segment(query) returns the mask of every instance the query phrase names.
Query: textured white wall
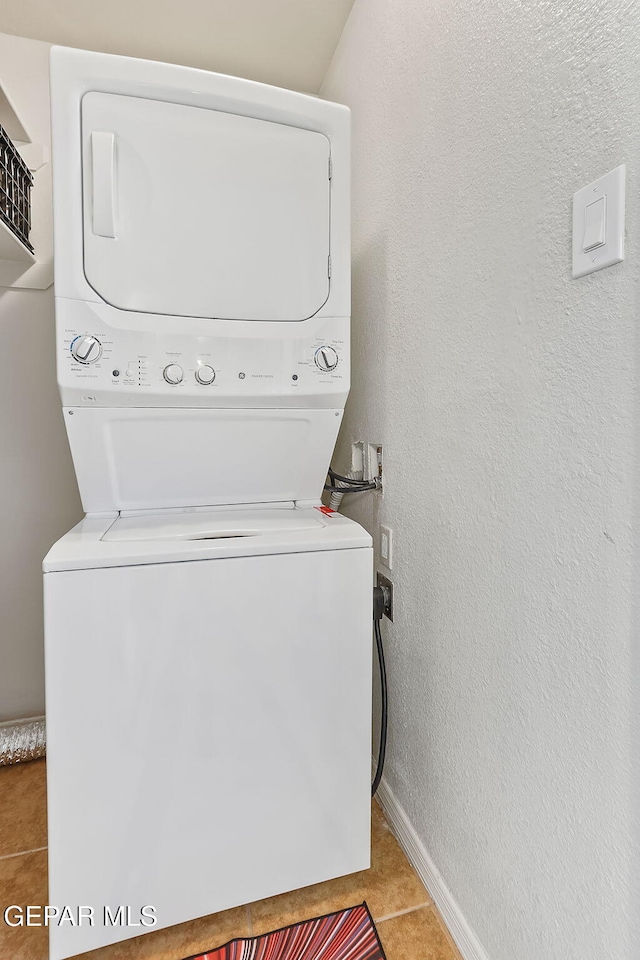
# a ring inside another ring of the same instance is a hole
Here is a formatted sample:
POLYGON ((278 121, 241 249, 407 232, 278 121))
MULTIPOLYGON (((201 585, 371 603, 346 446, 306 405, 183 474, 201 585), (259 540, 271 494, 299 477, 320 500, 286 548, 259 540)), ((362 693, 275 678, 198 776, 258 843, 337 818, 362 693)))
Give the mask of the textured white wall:
POLYGON ((349 511, 377 536, 380 519, 395 530, 396 619, 387 632, 392 708, 387 778, 491 960, 626 960, 640 954, 631 941, 631 753, 632 588, 636 582, 632 544, 639 523, 633 497, 638 477, 634 436, 638 421, 638 186, 640 182, 640 5, 634 0, 528 0, 357 0, 321 92, 353 108, 354 380, 335 464, 347 469, 351 439, 384 442, 386 488, 383 499, 365 495, 349 511), (577 282, 569 279, 572 192, 623 161, 627 164, 627 261, 577 282))
MULTIPOLYGON (((42 585, 41 562, 52 543, 83 516, 63 423, 55 369, 53 286, 44 291, 0 289, 0 346, 2 366, 0 384, 0 721, 44 713, 42 585)), ((0 81, 14 101, 34 141, 49 145, 48 44, 0 34, 0 81)), ((38 172, 35 190, 43 189, 48 203, 51 189, 46 186, 47 170, 38 172)), ((41 219, 50 227, 49 211, 41 219)), ((35 244, 42 238, 40 224, 35 244)))

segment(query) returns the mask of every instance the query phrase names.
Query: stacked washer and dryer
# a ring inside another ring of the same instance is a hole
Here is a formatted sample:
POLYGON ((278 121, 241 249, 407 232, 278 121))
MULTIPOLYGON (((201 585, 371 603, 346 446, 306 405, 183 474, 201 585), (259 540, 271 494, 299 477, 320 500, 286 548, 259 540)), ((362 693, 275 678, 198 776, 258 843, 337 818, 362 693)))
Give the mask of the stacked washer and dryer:
POLYGON ((54 47, 51 62, 54 183, 57 370, 66 427, 86 517, 54 546, 44 561, 50 905, 91 908, 93 922, 50 922, 50 959, 57 960, 156 929, 365 868, 369 865, 372 539, 359 525, 321 508, 320 497, 349 389, 349 116, 347 108, 293 92, 183 67, 54 47))

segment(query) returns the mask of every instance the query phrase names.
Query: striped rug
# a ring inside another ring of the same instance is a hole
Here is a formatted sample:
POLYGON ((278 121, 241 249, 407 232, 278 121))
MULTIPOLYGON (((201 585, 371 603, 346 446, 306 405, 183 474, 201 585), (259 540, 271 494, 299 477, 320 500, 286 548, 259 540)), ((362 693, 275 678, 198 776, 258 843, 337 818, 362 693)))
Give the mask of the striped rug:
POLYGON ((234 940, 214 950, 199 955, 186 960, 385 960, 385 956, 366 903, 342 911, 290 925, 279 930, 256 937, 234 940))

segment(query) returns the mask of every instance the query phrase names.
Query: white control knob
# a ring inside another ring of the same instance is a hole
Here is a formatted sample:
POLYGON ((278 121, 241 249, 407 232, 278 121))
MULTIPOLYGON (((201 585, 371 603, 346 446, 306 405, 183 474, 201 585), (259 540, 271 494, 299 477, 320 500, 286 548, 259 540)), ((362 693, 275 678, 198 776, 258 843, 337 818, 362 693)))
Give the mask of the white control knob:
POLYGON ((315 351, 315 362, 319 369, 325 372, 329 372, 333 370, 337 367, 339 358, 337 352, 333 347, 327 346, 322 346, 315 351))
POLYGON ((207 385, 211 384, 215 379, 215 370, 209 365, 200 365, 195 372, 195 378, 200 384, 207 385))
POLYGON ((164 378, 167 383, 175 385, 181 383, 183 379, 184 372, 181 366, 177 364, 169 364, 164 368, 163 373, 164 378))
POLYGON ((102 346, 96 337, 87 335, 76 337, 71 344, 70 348, 73 358, 77 361, 84 364, 91 364, 99 360, 102 353, 102 346))

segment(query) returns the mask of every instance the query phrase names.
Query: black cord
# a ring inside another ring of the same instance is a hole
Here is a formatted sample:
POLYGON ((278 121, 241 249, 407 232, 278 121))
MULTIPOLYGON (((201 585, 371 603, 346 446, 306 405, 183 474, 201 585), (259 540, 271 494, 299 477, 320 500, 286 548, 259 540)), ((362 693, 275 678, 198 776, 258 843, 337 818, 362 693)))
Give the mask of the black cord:
POLYGON ((324 485, 324 489, 333 493, 349 494, 365 492, 369 490, 377 489, 377 485, 374 483, 368 483, 358 487, 340 487, 332 485, 324 485))
POLYGON ((377 766, 371 792, 373 797, 377 791, 383 773, 386 749, 388 718, 388 696, 386 671, 382 638, 380 628, 380 618, 374 618, 374 631, 379 665, 381 696, 381 715, 379 748, 377 766))
POLYGON ((358 480, 338 474, 329 466, 328 473, 330 483, 324 485, 324 490, 334 493, 339 491, 341 494, 362 492, 379 489, 379 483, 374 480, 358 480), (341 486, 336 486, 336 481, 340 482, 341 486))
POLYGON ((332 480, 336 480, 341 481, 350 485, 361 485, 369 483, 371 481, 360 480, 350 477, 348 477, 338 474, 330 468, 328 470, 328 474, 332 480))

